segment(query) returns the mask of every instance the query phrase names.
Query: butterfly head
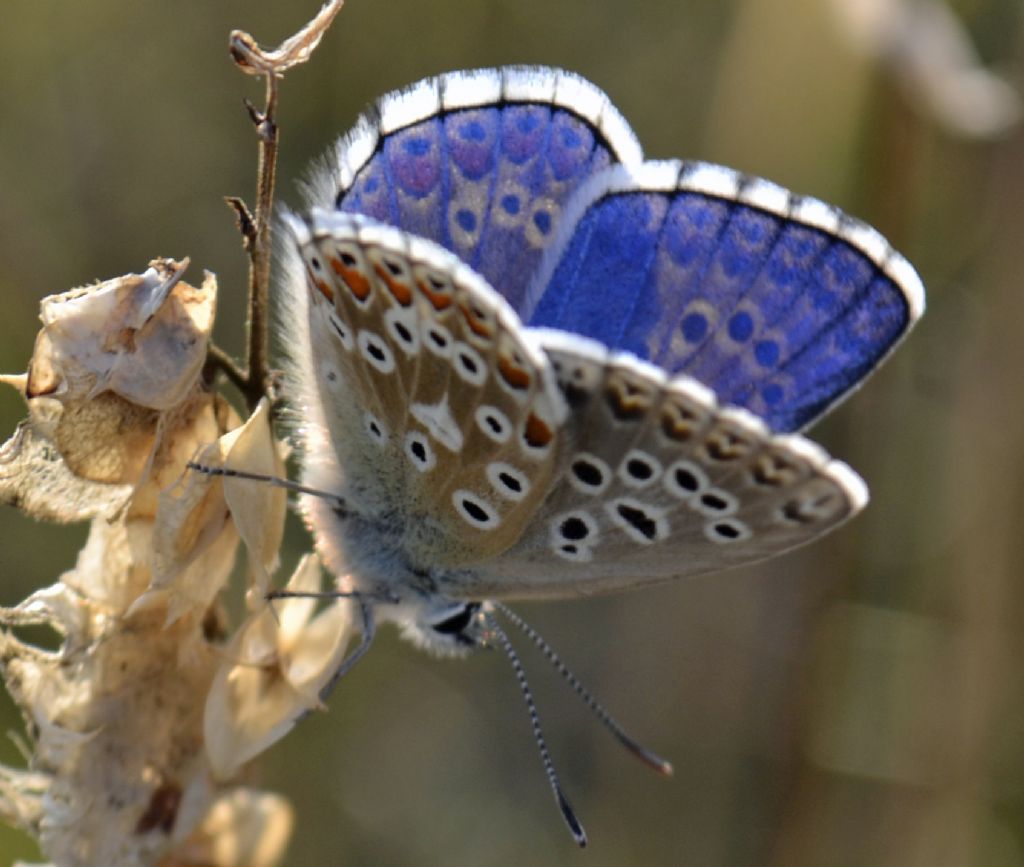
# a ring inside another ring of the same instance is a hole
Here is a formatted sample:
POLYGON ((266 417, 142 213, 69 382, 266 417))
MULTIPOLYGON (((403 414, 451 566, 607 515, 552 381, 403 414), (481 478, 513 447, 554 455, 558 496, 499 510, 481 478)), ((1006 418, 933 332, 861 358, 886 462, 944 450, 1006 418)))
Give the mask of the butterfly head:
POLYGON ((438 656, 449 657, 460 657, 487 644, 487 626, 483 605, 477 602, 461 602, 433 596, 424 598, 414 603, 402 603, 392 606, 382 606, 376 610, 381 620, 391 620, 399 626, 404 637, 420 648, 438 656))

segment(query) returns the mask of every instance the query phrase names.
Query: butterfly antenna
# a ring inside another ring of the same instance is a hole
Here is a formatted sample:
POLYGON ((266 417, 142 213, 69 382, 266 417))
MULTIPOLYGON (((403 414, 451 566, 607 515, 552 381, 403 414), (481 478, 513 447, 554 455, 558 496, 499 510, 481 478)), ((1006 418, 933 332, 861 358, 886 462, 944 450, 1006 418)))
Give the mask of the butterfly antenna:
POLYGON ((599 720, 624 747, 653 770, 667 777, 672 776, 673 768, 671 764, 640 744, 630 736, 626 732, 582 684, 560 658, 542 636, 513 611, 501 603, 492 601, 492 605, 517 627, 539 650, 599 720))
POLYGON ((261 482, 296 493, 304 494, 335 502, 337 508, 344 510, 346 505, 344 500, 335 494, 306 486, 290 480, 266 474, 255 473, 223 467, 217 467, 209 466, 190 461, 185 465, 189 469, 209 476, 233 478, 261 482))
POLYGON ((523 697, 527 706, 535 739, 548 780, 562 815, 574 839, 581 848, 586 846, 587 842, 586 834, 561 788, 542 730, 535 702, 527 681, 523 667, 507 635, 494 618, 485 615, 489 629, 498 640, 507 656, 512 666, 523 697))

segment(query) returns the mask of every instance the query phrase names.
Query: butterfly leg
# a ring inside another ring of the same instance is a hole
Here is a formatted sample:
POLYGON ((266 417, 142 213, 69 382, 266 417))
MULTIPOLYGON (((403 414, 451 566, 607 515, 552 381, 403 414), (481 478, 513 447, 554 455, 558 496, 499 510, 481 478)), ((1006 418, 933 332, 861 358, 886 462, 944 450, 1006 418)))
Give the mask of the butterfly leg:
POLYGON ((371 605, 366 599, 358 599, 362 623, 362 638, 360 643, 353 652, 344 659, 330 679, 321 690, 319 696, 322 701, 326 701, 338 681, 351 670, 354 666, 368 651, 376 632, 376 627, 371 605))

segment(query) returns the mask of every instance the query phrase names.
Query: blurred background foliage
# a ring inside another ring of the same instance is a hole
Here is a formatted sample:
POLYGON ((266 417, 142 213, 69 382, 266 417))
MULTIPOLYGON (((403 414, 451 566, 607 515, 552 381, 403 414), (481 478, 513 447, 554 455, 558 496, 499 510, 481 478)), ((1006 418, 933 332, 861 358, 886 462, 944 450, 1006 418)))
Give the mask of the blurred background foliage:
MULTIPOLYGON (((591 851, 577 856, 550 798, 513 677, 503 659, 486 652, 459 664, 430 660, 388 634, 334 693, 329 713, 312 716, 262 761, 255 782, 290 796, 299 821, 288 863, 427 865, 681 864, 807 867, 1000 867, 1024 863, 1024 704, 1022 696, 1024 286, 1024 159, 1013 86, 1020 86, 1024 9, 1018 0, 956 0, 957 33, 937 3, 914 3, 916 17, 879 29, 896 0, 351 0, 311 63, 286 77, 282 99, 281 200, 298 204, 295 180, 375 95, 445 69, 527 62, 571 67, 601 85, 630 120, 651 157, 685 156, 724 163, 828 200, 875 224, 916 264, 929 290, 929 314, 887 367, 813 434, 868 479, 874 502, 863 516, 825 541, 769 564, 633 595, 520 608, 633 733, 675 762, 675 780, 660 781, 622 753, 539 658, 522 648, 562 780, 591 835, 591 851), (1003 83, 974 68, 965 36, 1003 83)), ((225 49, 228 30, 242 26, 268 45, 286 36, 315 11, 315 3, 228 0, 138 4, 122 0, 6 0, 0 37, 0 330, 0 370, 20 372, 30 354, 40 296, 142 268, 153 256, 187 256, 221 280, 217 339, 233 352, 241 349, 245 262, 223 195, 251 193, 256 147, 240 98, 260 98, 262 88, 233 69, 225 49)), ((41 526, 8 509, 0 513, 0 604, 13 604, 72 565, 85 528, 41 526)), ((0 827, 0 864, 37 856, 27 837, 0 827)), ((23 414, 16 393, 0 393, 4 437, 23 414)), ((15 708, 0 694, 0 730, 21 728, 15 708)), ((293 526, 286 566, 309 544, 293 526)), ((20 753, 5 737, 0 761, 17 765, 20 753)))

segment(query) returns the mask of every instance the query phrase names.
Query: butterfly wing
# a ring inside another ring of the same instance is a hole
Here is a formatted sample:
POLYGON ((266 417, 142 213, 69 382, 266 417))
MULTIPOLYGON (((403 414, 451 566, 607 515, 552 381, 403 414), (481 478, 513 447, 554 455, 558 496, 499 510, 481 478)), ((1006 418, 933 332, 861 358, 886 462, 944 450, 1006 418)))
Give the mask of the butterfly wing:
POLYGON ((923 290, 914 271, 878 234, 828 206, 721 168, 698 163, 644 163, 629 128, 600 92, 580 79, 556 71, 516 69, 445 75, 384 99, 339 146, 337 168, 323 170, 313 184, 313 200, 339 211, 315 212, 310 224, 293 223, 292 298, 308 307, 305 330, 294 333, 299 393, 307 412, 305 481, 343 495, 360 516, 389 531, 405 565, 432 569, 439 593, 462 598, 554 597, 607 591, 754 562, 816 538, 851 516, 867 501, 866 488, 854 472, 793 431, 805 426, 858 385, 908 330, 923 310, 923 290), (360 211, 406 231, 346 213, 360 211))
POLYGON ((566 450, 545 504, 514 547, 478 570, 476 592, 485 595, 542 597, 608 591, 755 562, 816 538, 855 514, 867 501, 867 489, 854 472, 803 437, 785 433, 807 425, 857 386, 893 348, 923 312, 924 293, 915 271, 876 232, 827 205, 714 165, 671 162, 612 168, 591 178, 568 205, 560 237, 552 244, 523 302, 522 313, 552 360, 571 411, 559 437, 566 450))
POLYGON ((565 203, 587 178, 614 163, 640 163, 641 148, 625 120, 601 91, 577 75, 553 69, 512 67, 445 74, 383 97, 338 144, 335 155, 313 179, 311 206, 364 214, 440 244, 473 267, 516 308, 543 252, 558 232, 565 203))
POLYGON ((370 546, 386 536, 409 569, 450 568, 496 556, 517 539, 549 487, 556 462, 555 432, 564 420, 565 408, 546 355, 521 327, 509 305, 470 268, 437 245, 359 215, 314 210, 309 223, 292 217, 287 222, 295 240, 290 281, 293 315, 305 315, 308 331, 293 338, 299 359, 296 391, 300 396, 305 483, 338 495, 375 533, 364 541, 370 546))
POLYGON ((773 435, 763 422, 744 409, 720 406, 712 392, 685 374, 672 377, 630 355, 613 353, 597 343, 562 332, 539 333, 572 411, 559 433, 560 465, 548 497, 517 543, 504 555, 476 568, 470 593, 483 597, 546 598, 606 592, 724 569, 764 559, 822 536, 856 513, 867 501, 867 487, 852 470, 800 435, 773 435))
POLYGON ((671 373, 684 372, 713 389, 720 403, 749 408, 775 431, 801 430, 858 386, 883 360, 924 311, 924 291, 914 269, 873 229, 814 199, 797 196, 773 184, 703 163, 662 162, 610 169, 592 178, 570 203, 559 239, 554 243, 528 292, 521 314, 529 325, 557 328, 584 335, 651 362, 671 373))
POLYGON ((800 436, 775 436, 748 411, 720 407, 711 392, 686 375, 670 379, 659 369, 570 333, 525 329, 504 300, 468 267, 437 245, 363 217, 316 211, 308 223, 290 219, 303 271, 292 280, 307 296, 309 372, 304 388, 310 416, 304 430, 304 483, 339 494, 365 520, 385 529, 407 564, 442 571, 445 596, 473 598, 570 595, 601 592, 710 571, 761 559, 817 537, 847 518, 866 502, 866 490, 855 474, 800 436))

